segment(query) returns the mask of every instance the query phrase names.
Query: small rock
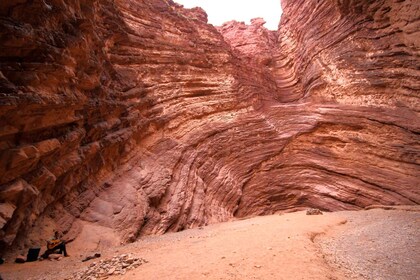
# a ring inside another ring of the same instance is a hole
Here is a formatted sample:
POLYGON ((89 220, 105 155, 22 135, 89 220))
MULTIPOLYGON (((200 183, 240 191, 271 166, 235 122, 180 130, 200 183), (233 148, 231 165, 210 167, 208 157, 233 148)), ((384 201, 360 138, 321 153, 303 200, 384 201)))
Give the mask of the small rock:
POLYGON ((311 209, 307 209, 306 214, 307 215, 323 215, 322 211, 318 209, 314 208, 309 208, 311 209))
POLYGON ((47 257, 51 260, 60 260, 62 256, 61 254, 51 254, 47 257))
POLYGON ((108 275, 110 275, 114 274, 115 270, 115 268, 110 268, 112 269, 108 270, 108 275))

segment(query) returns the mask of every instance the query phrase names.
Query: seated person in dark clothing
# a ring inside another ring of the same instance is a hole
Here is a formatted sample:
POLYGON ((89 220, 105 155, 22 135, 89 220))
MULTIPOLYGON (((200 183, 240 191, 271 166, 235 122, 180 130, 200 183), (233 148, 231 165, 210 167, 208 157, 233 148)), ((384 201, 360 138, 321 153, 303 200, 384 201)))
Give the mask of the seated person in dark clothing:
POLYGON ((59 254, 64 254, 65 258, 66 257, 70 256, 67 253, 66 248, 65 241, 61 239, 61 235, 57 230, 56 232, 55 230, 54 235, 51 239, 47 241, 47 249, 43 255, 41 257, 42 259, 46 259, 51 254, 59 252, 57 253, 59 254))

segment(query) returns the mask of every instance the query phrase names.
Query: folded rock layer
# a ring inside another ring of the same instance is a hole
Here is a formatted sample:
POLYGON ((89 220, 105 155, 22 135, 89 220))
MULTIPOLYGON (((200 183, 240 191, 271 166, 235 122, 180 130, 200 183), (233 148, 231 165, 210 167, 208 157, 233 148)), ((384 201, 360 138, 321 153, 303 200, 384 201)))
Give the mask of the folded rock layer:
POLYGON ((358 209, 368 204, 418 204, 420 191, 419 148, 419 101, 420 85, 419 80, 420 20, 420 4, 415 1, 293 1, 282 1, 283 13, 276 39, 255 19, 250 26, 233 22, 224 24, 219 30, 237 53, 245 57, 256 66, 263 64, 269 75, 276 82, 277 90, 264 98, 264 116, 287 141, 286 145, 255 171, 252 178, 244 188, 237 215, 265 214, 270 210, 275 211, 286 207, 311 206, 330 210, 347 209, 358 209), (272 48, 273 41, 277 45, 272 48))
POLYGON ((86 2, 49 0, 45 1, 3 1, 0 5, 1 44, 0 59, 0 236, 3 250, 36 244, 54 228, 64 231, 69 239, 87 236, 95 242, 130 242, 142 235, 175 231, 240 217, 315 207, 325 210, 359 209, 372 204, 420 204, 419 130, 420 7, 417 1, 303 1, 283 1, 283 15, 278 32, 265 30, 262 19, 255 19, 250 26, 232 21, 217 29, 207 23, 207 16, 201 8, 187 9, 169 0, 135 1, 111 0, 86 2))

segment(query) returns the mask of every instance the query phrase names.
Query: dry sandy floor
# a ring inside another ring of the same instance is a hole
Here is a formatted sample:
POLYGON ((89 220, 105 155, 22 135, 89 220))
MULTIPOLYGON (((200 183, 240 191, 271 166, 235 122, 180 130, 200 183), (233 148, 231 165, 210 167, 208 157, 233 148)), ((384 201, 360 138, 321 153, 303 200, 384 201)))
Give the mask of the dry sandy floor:
POLYGON ((81 262, 82 257, 72 250, 72 244, 67 245, 71 256, 60 261, 47 261, 19 264, 6 263, 0 266, 0 274, 4 280, 51 279, 73 279, 76 272, 83 270, 93 263, 127 252, 149 261, 123 275, 109 277, 108 279, 124 279, 128 280, 141 279, 311 279, 420 279, 420 209, 416 208, 411 211, 375 209, 366 211, 325 213, 318 216, 308 216, 303 212, 259 217, 212 225, 199 229, 195 229, 153 237, 147 237, 131 244, 102 251, 102 258, 81 262))

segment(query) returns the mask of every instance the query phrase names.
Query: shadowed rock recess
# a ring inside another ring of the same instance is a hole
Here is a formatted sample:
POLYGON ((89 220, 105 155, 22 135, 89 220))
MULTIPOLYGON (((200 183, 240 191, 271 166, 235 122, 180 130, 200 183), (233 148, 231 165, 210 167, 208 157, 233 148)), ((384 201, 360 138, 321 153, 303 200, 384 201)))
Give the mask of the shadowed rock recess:
POLYGON ((143 235, 175 231, 241 217, 314 207, 329 211, 348 209, 356 210, 372 204, 420 204, 420 198, 420 57, 420 2, 415 0, 344 1, 334 0, 282 0, 283 14, 278 31, 269 31, 263 27, 263 19, 254 19, 250 27, 233 21, 216 28, 207 23, 207 16, 201 8, 187 9, 169 0, 121 0, 71 1, 59 0, 9 1, 0 1, 0 237, 2 250, 39 244, 41 237, 50 236, 53 228, 62 230, 70 239, 85 235, 104 245, 114 242, 130 242, 143 235))

